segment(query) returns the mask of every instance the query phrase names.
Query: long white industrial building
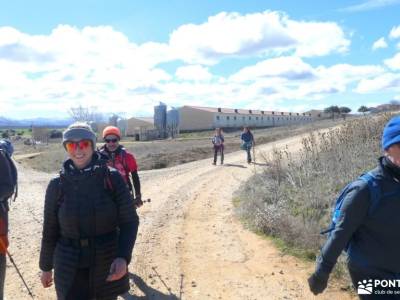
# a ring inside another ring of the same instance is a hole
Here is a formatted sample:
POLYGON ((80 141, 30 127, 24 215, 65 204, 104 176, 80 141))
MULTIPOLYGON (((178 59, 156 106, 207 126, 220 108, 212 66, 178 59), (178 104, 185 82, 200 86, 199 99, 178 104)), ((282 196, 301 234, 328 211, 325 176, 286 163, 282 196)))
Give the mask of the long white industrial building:
POLYGON ((253 128, 258 127, 269 127, 311 122, 313 119, 310 113, 305 113, 283 112, 273 111, 253 110, 222 108, 191 106, 184 106, 179 109, 179 125, 180 131, 203 130, 209 130, 217 127, 228 128, 237 128, 245 126, 249 126, 253 128))

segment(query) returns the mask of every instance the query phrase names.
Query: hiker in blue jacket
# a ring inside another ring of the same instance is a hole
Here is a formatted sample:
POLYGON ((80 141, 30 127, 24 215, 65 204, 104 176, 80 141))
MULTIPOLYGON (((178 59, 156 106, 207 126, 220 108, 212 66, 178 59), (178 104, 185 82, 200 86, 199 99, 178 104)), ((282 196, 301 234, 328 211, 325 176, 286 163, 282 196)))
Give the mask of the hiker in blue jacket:
POLYGON ((244 126, 243 131, 240 137, 241 139, 241 149, 246 150, 247 156, 247 162, 250 164, 252 160, 251 155, 251 148, 255 146, 254 136, 253 135, 249 128, 250 127, 245 127, 244 126))
MULTIPOLYGON (((400 116, 396 116, 387 123, 383 131, 382 140, 382 147, 385 155, 379 158, 378 166, 369 172, 366 180, 364 175, 347 186, 343 195, 343 201, 335 224, 317 260, 316 270, 308 280, 310 289, 315 295, 323 292, 326 288, 329 276, 341 252, 345 249, 348 257, 347 264, 354 288, 364 288, 366 284, 374 284, 375 280, 400 280, 400 274, 400 145, 400 116)), ((387 295, 375 294, 369 295, 359 295, 360 299, 400 299, 400 294, 387 295)), ((396 290, 400 291, 400 284, 396 290)))

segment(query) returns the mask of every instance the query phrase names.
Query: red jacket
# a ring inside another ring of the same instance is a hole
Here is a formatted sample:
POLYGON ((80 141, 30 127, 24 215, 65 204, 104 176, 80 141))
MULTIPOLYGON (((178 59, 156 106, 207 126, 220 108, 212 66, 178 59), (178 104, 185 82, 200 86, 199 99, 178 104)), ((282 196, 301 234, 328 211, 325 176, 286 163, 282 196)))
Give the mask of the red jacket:
POLYGON ((101 148, 101 153, 105 154, 109 157, 108 166, 117 169, 127 184, 129 181, 129 175, 130 173, 138 170, 137 162, 133 154, 127 152, 124 148, 120 146, 116 151, 112 152, 107 151, 106 147, 101 148))

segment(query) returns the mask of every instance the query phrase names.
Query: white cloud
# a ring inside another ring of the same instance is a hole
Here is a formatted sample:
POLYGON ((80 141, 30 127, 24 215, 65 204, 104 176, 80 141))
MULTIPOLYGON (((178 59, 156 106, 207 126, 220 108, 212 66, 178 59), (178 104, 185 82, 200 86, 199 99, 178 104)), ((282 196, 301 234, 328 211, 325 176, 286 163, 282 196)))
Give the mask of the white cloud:
POLYGON ((281 57, 277 58, 274 58, 262 61, 252 66, 245 67, 235 74, 231 76, 230 80, 237 81, 246 81, 255 80, 261 78, 282 77, 290 80, 294 80, 309 79, 313 77, 313 70, 311 66, 303 62, 300 58, 296 57, 281 57))
POLYGON ((211 80, 213 76, 212 75, 206 67, 199 65, 191 65, 187 66, 179 67, 176 71, 176 77, 179 79, 183 80, 204 81, 211 80))
MULTIPOLYGON (((0 98, 5 99, 10 103, 14 103, 14 109, 32 111, 34 106, 43 101, 57 105, 64 103, 71 105, 78 103, 88 103, 101 106, 108 110, 107 102, 117 100, 132 108, 132 90, 138 90, 155 85, 159 82, 169 80, 173 78, 165 71, 156 67, 160 62, 169 61, 175 59, 167 44, 149 43, 138 45, 130 42, 125 35, 108 26, 78 28, 67 25, 59 25, 48 35, 29 35, 9 27, 0 27, 0 98), (33 105, 32 109, 28 109, 28 105, 33 105)), ((135 97, 136 105, 140 106, 139 101, 146 101, 145 97, 135 97)), ((121 109, 117 106, 111 108, 116 110, 121 109)))
POLYGON ((399 90, 400 86, 400 74, 386 73, 371 79, 364 79, 360 81, 355 90, 355 92, 357 92, 363 94, 376 92, 388 90, 392 89, 393 90, 399 90))
POLYGON ((350 43, 342 29, 336 23, 328 22, 309 22, 292 20, 286 14, 270 11, 243 15, 236 13, 229 13, 223 12, 209 18, 207 22, 199 25, 191 24, 181 26, 172 33, 170 39, 170 44, 177 56, 190 63, 214 64, 225 57, 251 56, 264 54, 289 52, 295 50, 299 56, 320 56, 329 54, 333 52, 341 52, 346 51, 350 43))
POLYGON ((389 59, 386 59, 384 62, 388 67, 394 70, 400 70, 400 53, 397 53, 395 56, 389 59))
POLYGON ((114 112, 125 111, 129 114, 152 114, 154 104, 167 99, 168 104, 179 106, 183 104, 244 107, 277 108, 286 100, 299 100, 298 108, 306 102, 347 91, 361 80, 371 80, 384 73, 384 68, 372 65, 356 66, 344 64, 327 66, 312 66, 305 57, 346 51, 349 44, 342 29, 336 23, 296 21, 281 13, 272 12, 245 15, 222 13, 209 18, 205 24, 182 26, 172 33, 169 44, 149 42, 142 44, 133 43, 122 33, 108 26, 78 28, 67 25, 57 26, 49 35, 30 35, 9 27, 0 27, 0 115, 9 112, 24 114, 43 114, 46 110, 60 115, 71 106, 79 104, 97 106, 100 111, 114 112), (225 77, 211 72, 207 64, 216 64, 226 57, 261 59, 258 63, 246 66, 234 74, 225 77), (170 75, 163 67, 162 63, 182 60, 189 62, 170 75))
POLYGON ((390 38, 395 39, 400 38, 400 25, 396 27, 394 27, 392 28, 389 35, 390 38))
POLYGON ((398 0, 368 0, 359 4, 350 6, 343 9, 342 8, 343 11, 354 12, 365 11, 377 9, 389 6, 395 5, 400 3, 400 1, 398 0))
POLYGON ((303 57, 322 56, 336 52, 343 53, 347 51, 350 44, 350 41, 346 38, 342 28, 333 22, 310 22, 287 20, 287 28, 291 35, 294 36, 298 43, 296 47, 296 54, 303 57))
POLYGON ((384 37, 381 37, 381 38, 374 42, 372 48, 374 50, 381 49, 389 47, 388 46, 387 42, 386 42, 384 37))
POLYGON ((286 99, 320 98, 324 95, 328 95, 346 92, 350 84, 356 84, 361 80, 367 78, 371 78, 384 73, 384 69, 380 66, 368 65, 355 66, 347 64, 340 64, 329 67, 320 66, 315 68, 305 62, 297 57, 282 57, 263 61, 252 66, 245 67, 230 77, 229 81, 245 84, 249 84, 261 94, 269 97, 267 98, 286 99))

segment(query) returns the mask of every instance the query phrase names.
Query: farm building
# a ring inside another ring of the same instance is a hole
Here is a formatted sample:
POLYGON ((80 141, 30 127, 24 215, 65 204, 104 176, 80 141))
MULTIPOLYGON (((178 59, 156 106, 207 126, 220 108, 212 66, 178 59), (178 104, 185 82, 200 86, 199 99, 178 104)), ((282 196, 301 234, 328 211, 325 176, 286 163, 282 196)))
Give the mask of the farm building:
POLYGON ((136 140, 147 140, 152 139, 158 137, 153 137, 153 135, 157 135, 155 132, 154 119, 150 117, 134 117, 118 121, 118 126, 120 129, 123 136, 135 137, 136 140))
POLYGON ((207 130, 218 127, 227 128, 238 128, 243 126, 258 127, 266 127, 281 126, 291 124, 305 123, 313 120, 311 114, 301 113, 254 110, 241 109, 221 108, 190 106, 184 106, 179 109, 179 123, 180 131, 207 130))
POLYGON ((327 119, 331 118, 331 114, 327 113, 326 113, 322 110, 311 110, 304 113, 311 115, 312 118, 315 119, 327 119))
POLYGON ((49 135, 50 131, 48 128, 44 127, 38 127, 32 126, 32 138, 34 142, 46 143, 47 144, 49 140, 49 135))

